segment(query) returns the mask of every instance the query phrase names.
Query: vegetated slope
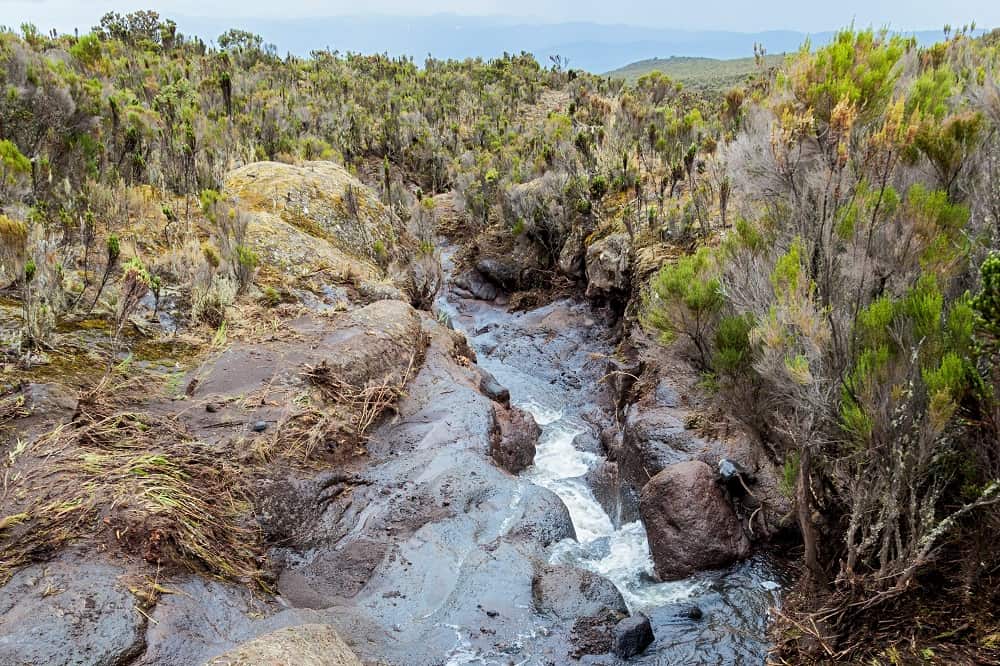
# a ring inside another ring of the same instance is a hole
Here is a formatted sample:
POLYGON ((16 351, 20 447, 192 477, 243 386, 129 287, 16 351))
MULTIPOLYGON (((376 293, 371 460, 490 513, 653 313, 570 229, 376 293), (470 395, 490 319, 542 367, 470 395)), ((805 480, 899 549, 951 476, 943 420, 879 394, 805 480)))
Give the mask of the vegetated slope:
MULTIPOLYGON (((687 87, 705 91, 721 91, 741 84, 762 66, 754 57, 731 59, 720 59, 697 57, 674 56, 667 58, 654 58, 635 62, 607 73, 608 76, 625 81, 630 84, 635 84, 639 78, 654 71, 658 71, 683 84, 687 87)), ((766 55, 763 67, 772 67, 780 65, 785 55, 766 55)))

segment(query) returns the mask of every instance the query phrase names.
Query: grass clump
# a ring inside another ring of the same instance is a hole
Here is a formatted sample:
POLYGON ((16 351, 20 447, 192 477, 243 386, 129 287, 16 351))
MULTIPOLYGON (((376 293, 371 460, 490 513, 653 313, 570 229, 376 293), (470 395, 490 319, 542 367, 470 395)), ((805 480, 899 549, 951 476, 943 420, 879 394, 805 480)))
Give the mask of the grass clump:
POLYGON ((0 583, 7 581, 15 568, 49 555, 71 541, 86 539, 107 540, 159 567, 183 569, 238 582, 264 586, 262 535, 245 523, 251 507, 245 469, 197 439, 174 419, 120 410, 108 396, 108 390, 122 391, 106 380, 82 398, 73 421, 46 434, 29 451, 45 458, 41 464, 29 467, 10 490, 14 512, 0 516, 0 583))

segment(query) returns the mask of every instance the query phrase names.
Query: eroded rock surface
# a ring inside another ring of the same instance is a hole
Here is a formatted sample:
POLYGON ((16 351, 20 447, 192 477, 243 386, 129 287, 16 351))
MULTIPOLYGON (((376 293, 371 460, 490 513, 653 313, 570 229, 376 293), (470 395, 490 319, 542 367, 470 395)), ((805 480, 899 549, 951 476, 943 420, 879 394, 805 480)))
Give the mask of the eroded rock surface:
POLYGON ((628 235, 624 233, 615 233, 593 243, 586 249, 587 298, 604 298, 621 297, 629 292, 630 286, 631 246, 628 235))

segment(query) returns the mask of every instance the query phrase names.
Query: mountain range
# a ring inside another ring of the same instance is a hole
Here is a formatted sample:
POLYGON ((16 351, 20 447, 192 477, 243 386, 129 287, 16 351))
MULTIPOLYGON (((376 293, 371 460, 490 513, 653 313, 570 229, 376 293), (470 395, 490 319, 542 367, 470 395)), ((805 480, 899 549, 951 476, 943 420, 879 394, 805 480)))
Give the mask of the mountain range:
MULTIPOLYGON (((419 62, 430 53, 437 58, 495 57, 505 53, 530 52, 547 65, 551 56, 559 55, 573 67, 599 73, 604 73, 644 59, 684 56, 724 59, 752 56, 754 43, 762 43, 770 54, 796 51, 808 38, 814 46, 829 42, 834 31, 810 33, 787 30, 758 32, 694 31, 620 24, 608 25, 589 22, 543 23, 505 17, 482 17, 439 14, 415 17, 369 15, 284 20, 243 18, 228 25, 224 20, 187 17, 175 17, 181 31, 210 41, 230 27, 237 27, 259 33, 266 42, 276 45, 278 52, 304 55, 319 49, 412 56, 419 62)), ((906 31, 922 43, 931 43, 942 38, 941 30, 906 31)))

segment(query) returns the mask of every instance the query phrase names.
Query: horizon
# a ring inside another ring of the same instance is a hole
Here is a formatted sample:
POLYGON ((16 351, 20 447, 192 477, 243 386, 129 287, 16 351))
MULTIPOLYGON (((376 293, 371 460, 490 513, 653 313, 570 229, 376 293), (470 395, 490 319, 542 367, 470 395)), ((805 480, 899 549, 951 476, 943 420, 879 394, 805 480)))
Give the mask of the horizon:
MULTIPOLYGON (((541 3, 541 7, 550 9, 540 13, 520 12, 515 9, 526 4, 523 0, 509 0, 503 12, 491 7, 500 3, 486 2, 486 11, 456 6, 449 0, 434 0, 424 4, 428 11, 415 11, 408 5, 403 12, 389 9, 394 0, 368 2, 366 11, 357 12, 352 6, 336 9, 343 3, 296 0, 284 3, 279 14, 258 0, 224 0, 209 7, 192 0, 173 0, 148 4, 111 1, 89 3, 82 7, 73 0, 0 0, 0 7, 15 20, 0 19, 0 24, 14 30, 27 21, 44 31, 55 29, 61 32, 86 31, 97 25, 105 13, 115 11, 121 13, 149 9, 175 21, 183 29, 183 23, 229 21, 235 28, 246 22, 270 21, 284 23, 306 20, 326 21, 371 19, 392 21, 435 19, 478 20, 496 22, 505 26, 529 25, 534 26, 589 25, 646 30, 748 34, 792 32, 811 34, 835 31, 852 25, 903 33, 939 31, 946 25, 957 27, 974 23, 987 30, 1000 26, 1000 5, 974 0, 962 3, 962 8, 942 10, 940 4, 924 3, 935 11, 926 11, 906 3, 883 9, 887 3, 850 3, 842 10, 805 20, 801 7, 788 0, 769 0, 766 7, 754 10, 752 21, 737 18, 739 12, 723 19, 713 11, 713 20, 704 20, 705 12, 698 12, 695 17, 663 13, 665 5, 647 0, 625 0, 617 3, 615 12, 594 11, 591 2, 578 11, 556 11, 563 1, 541 3), (925 17, 921 21, 905 24, 898 21, 900 8, 907 14, 925 17), (628 11, 634 5, 648 5, 642 15, 628 11), (851 11, 852 4, 865 11, 851 11)), ((727 0, 714 4, 738 5, 727 0)), ((538 10, 540 3, 528 3, 538 10)))

